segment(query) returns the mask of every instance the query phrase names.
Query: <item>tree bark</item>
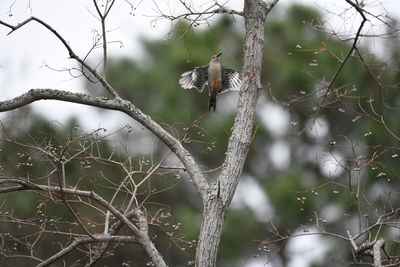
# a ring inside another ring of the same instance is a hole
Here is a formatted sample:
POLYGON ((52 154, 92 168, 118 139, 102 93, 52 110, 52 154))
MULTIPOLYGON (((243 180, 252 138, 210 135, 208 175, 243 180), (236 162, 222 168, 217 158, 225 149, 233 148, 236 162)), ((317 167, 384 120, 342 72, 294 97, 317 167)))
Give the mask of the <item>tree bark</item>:
POLYGON ((223 205, 222 200, 218 194, 214 190, 210 190, 206 197, 207 199, 203 202, 202 225, 201 224, 200 234, 196 256, 196 266, 216 266, 218 248, 220 241, 224 220, 224 216, 226 210, 223 205))
POLYGON ((223 228, 223 224, 226 211, 230 204, 238 183, 251 142, 255 117, 256 105, 259 97, 261 86, 260 80, 263 54, 264 44, 264 26, 266 17, 271 8, 278 2, 275 0, 268 6, 263 1, 252 0, 244 0, 244 16, 246 31, 246 37, 244 46, 243 83, 240 93, 238 105, 238 112, 236 116, 232 134, 229 140, 226 158, 220 175, 217 182, 207 193, 203 203, 203 215, 196 256, 196 266, 201 267, 211 267, 216 266, 218 249, 223 228))
POLYGON ((381 249, 384 245, 384 240, 382 239, 378 239, 373 246, 373 253, 374 263, 374 267, 382 267, 382 263, 380 251, 381 249))

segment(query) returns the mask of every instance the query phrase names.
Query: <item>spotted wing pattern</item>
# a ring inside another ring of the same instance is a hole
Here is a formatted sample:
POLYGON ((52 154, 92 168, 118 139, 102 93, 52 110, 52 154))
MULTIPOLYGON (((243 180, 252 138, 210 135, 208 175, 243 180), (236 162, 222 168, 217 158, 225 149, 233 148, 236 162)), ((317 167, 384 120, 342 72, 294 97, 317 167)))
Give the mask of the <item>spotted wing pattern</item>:
POLYGON ((182 88, 187 89, 196 88, 200 93, 203 91, 208 78, 208 65, 205 66, 197 67, 193 70, 189 71, 186 72, 181 75, 181 79, 179 80, 179 84, 180 84, 182 88))
POLYGON ((222 66, 222 88, 220 92, 218 93, 223 93, 228 91, 231 90, 240 90, 240 89, 242 82, 241 75, 238 71, 222 66))

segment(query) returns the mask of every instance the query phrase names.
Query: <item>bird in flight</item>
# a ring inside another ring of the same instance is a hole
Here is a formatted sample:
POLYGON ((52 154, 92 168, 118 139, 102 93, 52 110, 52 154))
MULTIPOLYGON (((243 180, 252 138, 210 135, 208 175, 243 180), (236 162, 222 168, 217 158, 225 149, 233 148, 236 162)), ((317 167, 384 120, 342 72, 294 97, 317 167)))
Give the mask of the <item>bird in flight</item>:
POLYGON ((205 85, 208 84, 209 92, 209 110, 213 108, 214 112, 216 108, 216 98, 217 94, 226 92, 230 90, 240 90, 241 84, 241 75, 239 71, 222 66, 219 62, 219 57, 223 54, 220 52, 212 57, 208 65, 197 67, 190 71, 184 72, 181 76, 179 83, 183 89, 188 89, 195 88, 201 93, 204 89, 205 85))

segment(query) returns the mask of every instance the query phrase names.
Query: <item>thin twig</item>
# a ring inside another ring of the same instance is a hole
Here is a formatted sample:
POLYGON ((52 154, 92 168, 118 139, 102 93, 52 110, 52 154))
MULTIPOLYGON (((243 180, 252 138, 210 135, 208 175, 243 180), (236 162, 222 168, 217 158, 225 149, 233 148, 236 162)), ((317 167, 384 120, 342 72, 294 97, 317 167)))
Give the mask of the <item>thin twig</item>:
POLYGON ((202 197, 204 198, 208 187, 208 183, 204 176, 204 175, 192 156, 183 146, 179 141, 166 131, 158 124, 145 114, 138 108, 130 102, 119 98, 113 99, 109 99, 102 97, 94 97, 84 94, 73 93, 66 91, 51 89, 32 89, 26 93, 12 99, 4 101, 0 101, 0 112, 13 110, 29 104, 39 100, 50 99, 65 101, 73 103, 77 103, 112 110, 121 111, 134 119, 146 127, 169 147, 174 152, 184 165, 194 184, 197 190, 202 197))
POLYGON ((336 80, 350 57, 353 53, 357 47, 357 44, 359 40, 361 33, 365 23, 366 23, 367 19, 364 13, 364 10, 357 5, 359 4, 354 3, 350 0, 346 0, 346 2, 356 9, 357 12, 361 15, 362 19, 357 31, 353 42, 351 47, 347 53, 343 60, 341 60, 341 64, 340 65, 334 74, 322 98, 322 100, 318 108, 317 113, 318 114, 320 110, 323 106, 327 97, 333 86, 336 80))
POLYGON ((94 235, 94 239, 90 237, 77 238, 69 245, 65 247, 61 250, 52 256, 38 264, 37 267, 47 266, 69 253, 77 247, 83 244, 91 243, 110 242, 116 242, 133 243, 137 243, 137 239, 135 237, 123 236, 114 236, 102 234, 100 235, 94 235))
POLYGON ((147 254, 152 260, 156 266, 167 266, 158 250, 157 250, 147 234, 143 232, 134 225, 125 215, 120 212, 113 206, 105 200, 99 195, 92 191, 87 191, 75 189, 67 188, 61 188, 57 186, 52 186, 38 185, 30 182, 23 179, 17 178, 4 178, 0 180, 0 184, 8 184, 12 183, 21 185, 22 187, 20 191, 25 190, 37 190, 49 192, 53 192, 60 193, 62 189, 62 191, 66 194, 77 196, 86 197, 97 202, 99 204, 104 208, 108 210, 126 226, 133 232, 138 243, 143 247, 147 254))
POLYGON ((0 24, 1 24, 11 29, 8 35, 14 32, 27 24, 32 21, 36 21, 47 29, 55 35, 62 43, 69 53, 69 57, 77 61, 85 68, 96 77, 103 86, 113 97, 118 98, 119 96, 113 87, 107 82, 105 78, 98 74, 96 70, 90 66, 76 54, 66 40, 51 26, 40 19, 33 16, 15 26, 6 23, 0 20, 0 24))

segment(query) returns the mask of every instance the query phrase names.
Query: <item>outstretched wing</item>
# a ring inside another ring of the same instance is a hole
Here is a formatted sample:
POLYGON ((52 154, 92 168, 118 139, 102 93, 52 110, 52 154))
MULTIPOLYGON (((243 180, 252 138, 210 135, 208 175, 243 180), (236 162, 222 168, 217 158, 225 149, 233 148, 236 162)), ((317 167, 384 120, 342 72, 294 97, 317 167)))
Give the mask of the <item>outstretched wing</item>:
POLYGON ((226 92, 230 90, 240 90, 240 89, 242 82, 241 75, 238 71, 222 66, 221 70, 222 72, 222 87, 220 92, 218 93, 222 93, 226 92))
POLYGON ((179 84, 180 84, 182 88, 187 89, 196 88, 199 92, 203 91, 208 78, 208 65, 205 66, 197 67, 194 70, 185 72, 181 75, 181 79, 179 80, 179 84))

